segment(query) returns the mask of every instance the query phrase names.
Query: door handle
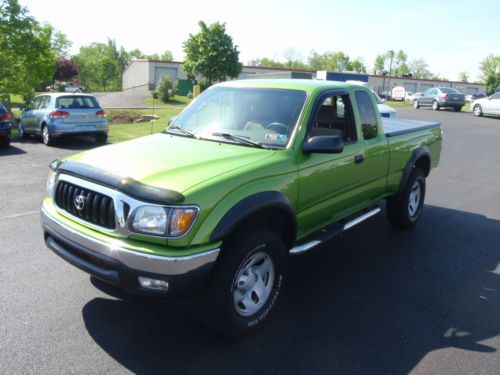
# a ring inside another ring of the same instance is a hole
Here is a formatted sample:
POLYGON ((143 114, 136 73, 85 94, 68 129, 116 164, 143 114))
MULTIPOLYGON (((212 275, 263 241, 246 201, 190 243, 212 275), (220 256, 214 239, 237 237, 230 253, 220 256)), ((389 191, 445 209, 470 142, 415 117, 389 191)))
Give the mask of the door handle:
POLYGON ((354 157, 355 163, 358 164, 362 163, 364 160, 364 155, 360 154, 354 157))

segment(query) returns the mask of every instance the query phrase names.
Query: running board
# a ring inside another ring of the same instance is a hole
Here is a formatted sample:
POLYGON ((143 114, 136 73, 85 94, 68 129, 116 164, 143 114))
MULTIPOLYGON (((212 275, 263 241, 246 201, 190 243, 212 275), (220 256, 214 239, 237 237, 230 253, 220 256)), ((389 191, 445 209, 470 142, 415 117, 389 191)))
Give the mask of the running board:
POLYGON ((376 207, 360 216, 357 217, 349 221, 344 223, 340 222, 340 226, 333 230, 328 232, 323 231, 323 238, 319 239, 312 239, 312 240, 302 244, 295 246, 288 252, 293 255, 301 254, 308 251, 326 241, 351 228, 372 217, 377 214, 381 211, 380 207, 376 207))

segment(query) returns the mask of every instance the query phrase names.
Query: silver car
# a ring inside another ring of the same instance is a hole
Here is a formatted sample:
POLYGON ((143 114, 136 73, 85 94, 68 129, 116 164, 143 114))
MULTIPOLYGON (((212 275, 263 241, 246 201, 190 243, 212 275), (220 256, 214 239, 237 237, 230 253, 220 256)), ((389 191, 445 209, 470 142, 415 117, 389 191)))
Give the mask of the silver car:
POLYGON ((475 100, 471 105, 472 106, 472 110, 475 116, 490 115, 496 116, 500 116, 500 92, 492 95, 491 96, 475 100))
POLYGON ((18 128, 19 138, 26 138, 32 134, 41 135, 44 144, 49 145, 53 145, 55 140, 59 138, 71 136, 89 136, 95 138, 96 142, 100 144, 106 143, 108 134, 108 123, 106 118, 106 114, 94 96, 86 94, 52 93, 39 95, 32 99, 22 110, 19 121, 18 128))

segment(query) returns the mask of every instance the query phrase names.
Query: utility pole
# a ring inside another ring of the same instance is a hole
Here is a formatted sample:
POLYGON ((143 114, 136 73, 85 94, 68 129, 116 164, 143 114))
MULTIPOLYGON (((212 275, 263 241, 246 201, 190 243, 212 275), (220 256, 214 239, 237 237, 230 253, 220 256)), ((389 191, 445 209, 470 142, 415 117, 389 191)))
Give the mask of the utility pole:
POLYGON ((389 96, 390 84, 390 80, 392 72, 392 67, 394 55, 394 51, 392 50, 388 51, 388 53, 390 57, 390 64, 389 71, 388 84, 388 88, 387 93, 389 96))

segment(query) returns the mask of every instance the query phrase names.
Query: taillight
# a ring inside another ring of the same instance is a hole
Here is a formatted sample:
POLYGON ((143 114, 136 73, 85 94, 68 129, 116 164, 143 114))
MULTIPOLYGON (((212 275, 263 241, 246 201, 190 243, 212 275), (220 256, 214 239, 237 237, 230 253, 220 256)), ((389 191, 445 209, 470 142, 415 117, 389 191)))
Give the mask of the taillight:
POLYGON ((5 121, 10 121, 10 117, 9 112, 8 114, 7 112, 2 115, 2 120, 5 121))
POLYGON ((444 95, 443 98, 444 100, 448 100, 449 96, 448 98, 448 95, 444 95))
POLYGON ((96 112, 96 116, 99 117, 104 118, 102 117, 106 117, 106 114, 104 110, 100 110, 96 112))
POLYGON ((61 111, 57 110, 50 113, 50 115, 51 118, 65 118, 69 117, 69 113, 65 111, 61 111))

